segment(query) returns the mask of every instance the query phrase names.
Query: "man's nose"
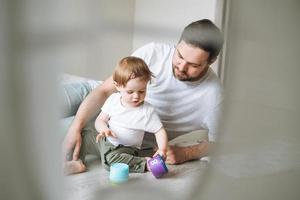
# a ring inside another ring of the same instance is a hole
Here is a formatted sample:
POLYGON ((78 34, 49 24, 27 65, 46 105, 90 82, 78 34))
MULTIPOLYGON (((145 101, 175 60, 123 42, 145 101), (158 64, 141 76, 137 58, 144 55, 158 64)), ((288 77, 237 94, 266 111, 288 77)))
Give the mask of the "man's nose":
POLYGON ((186 61, 182 60, 177 67, 178 67, 178 70, 182 72, 186 71, 187 67, 187 63, 188 64, 186 61))

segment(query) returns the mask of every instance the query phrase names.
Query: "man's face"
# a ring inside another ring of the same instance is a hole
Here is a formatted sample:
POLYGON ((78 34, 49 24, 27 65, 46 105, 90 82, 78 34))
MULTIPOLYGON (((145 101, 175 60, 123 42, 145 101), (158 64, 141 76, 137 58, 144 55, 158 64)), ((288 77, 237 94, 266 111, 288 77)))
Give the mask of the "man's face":
POLYGON ((200 78, 204 76, 209 66, 213 61, 209 61, 209 53, 201 49, 188 44, 184 41, 180 41, 177 45, 174 53, 172 61, 173 69, 173 73, 176 78, 182 81, 196 81, 200 79, 200 78))

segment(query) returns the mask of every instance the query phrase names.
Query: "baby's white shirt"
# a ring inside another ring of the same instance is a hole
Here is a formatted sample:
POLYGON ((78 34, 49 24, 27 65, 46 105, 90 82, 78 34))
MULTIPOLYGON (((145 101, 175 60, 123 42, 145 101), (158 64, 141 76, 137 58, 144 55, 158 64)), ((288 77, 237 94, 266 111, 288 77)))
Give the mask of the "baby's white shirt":
POLYGON ((107 138, 112 144, 116 146, 121 144, 125 146, 132 146, 140 148, 142 143, 145 132, 154 133, 158 132, 162 128, 162 124, 159 118, 154 109, 154 107, 145 101, 143 104, 137 107, 124 107, 121 103, 121 97, 120 93, 114 93, 107 99, 102 108, 102 112, 109 116, 108 126, 117 136, 117 138, 107 137, 107 138))

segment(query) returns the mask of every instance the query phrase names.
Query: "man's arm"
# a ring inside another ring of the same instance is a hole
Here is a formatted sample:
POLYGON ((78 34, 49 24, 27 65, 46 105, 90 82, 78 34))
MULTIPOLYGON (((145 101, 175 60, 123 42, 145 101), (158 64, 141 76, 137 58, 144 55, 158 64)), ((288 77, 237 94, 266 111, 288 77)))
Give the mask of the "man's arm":
POLYGON ((194 145, 185 147, 181 147, 172 145, 170 145, 167 152, 167 156, 166 163, 169 164, 179 164, 192 160, 199 159, 208 155, 208 153, 211 148, 214 142, 202 141, 198 144, 194 145))
POLYGON ((77 160, 78 158, 82 140, 81 135, 82 130, 89 120, 93 118, 100 110, 102 106, 106 100, 112 93, 116 92, 113 82, 112 76, 107 79, 99 86, 92 91, 84 100, 81 104, 72 123, 64 140, 63 145, 63 156, 65 160, 68 155, 72 154, 72 160, 77 160))

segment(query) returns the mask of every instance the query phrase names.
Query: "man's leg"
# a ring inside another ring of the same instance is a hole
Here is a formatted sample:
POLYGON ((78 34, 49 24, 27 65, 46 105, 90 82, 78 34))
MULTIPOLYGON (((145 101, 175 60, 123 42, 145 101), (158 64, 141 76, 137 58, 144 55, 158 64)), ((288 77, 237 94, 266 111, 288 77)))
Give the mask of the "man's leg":
POLYGON ((88 154, 92 154, 98 156, 100 160, 100 156, 101 158, 99 145, 100 144, 96 143, 96 137, 98 133, 94 126, 95 120, 96 119, 93 119, 87 124, 83 130, 82 134, 83 136, 82 146, 81 148, 83 152, 82 153, 84 156, 88 154))
POLYGON ((94 80, 84 80, 86 81, 81 81, 72 83, 62 84, 61 93, 61 105, 60 105, 62 113, 62 117, 68 117, 76 114, 78 108, 87 95, 97 86, 101 83, 94 80))

